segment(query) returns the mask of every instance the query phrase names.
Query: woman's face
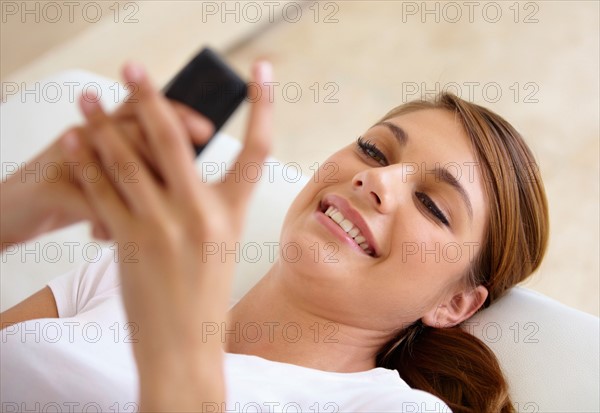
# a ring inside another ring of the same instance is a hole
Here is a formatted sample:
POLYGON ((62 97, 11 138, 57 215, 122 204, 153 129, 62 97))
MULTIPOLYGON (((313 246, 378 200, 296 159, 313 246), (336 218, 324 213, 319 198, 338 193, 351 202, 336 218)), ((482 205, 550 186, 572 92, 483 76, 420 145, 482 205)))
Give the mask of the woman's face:
POLYGON ((464 304, 464 298, 457 294, 464 290, 464 277, 483 240, 487 210, 479 165, 468 137, 453 113, 443 109, 424 109, 397 116, 367 130, 362 136, 362 148, 355 141, 329 157, 296 198, 286 216, 281 236, 281 262, 285 272, 283 280, 290 293, 301 303, 329 320, 382 331, 394 330, 420 319, 447 325, 449 320, 437 315, 441 308, 450 313, 464 304))

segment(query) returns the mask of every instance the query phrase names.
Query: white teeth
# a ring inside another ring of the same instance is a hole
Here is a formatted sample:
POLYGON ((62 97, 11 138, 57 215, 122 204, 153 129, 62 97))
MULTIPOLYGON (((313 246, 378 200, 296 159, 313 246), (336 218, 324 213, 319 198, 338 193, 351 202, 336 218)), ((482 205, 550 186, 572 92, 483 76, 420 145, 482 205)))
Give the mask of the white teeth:
POLYGON ((339 223, 340 227, 342 227, 342 230, 343 228, 345 232, 349 232, 354 226, 349 220, 345 219, 343 221, 339 223))
POLYGON ((344 218, 343 214, 342 214, 333 206, 329 206, 325 212, 325 215, 329 216, 332 220, 338 224, 345 232, 349 234, 360 247, 367 252, 371 254, 371 251, 365 237, 361 235, 360 230, 354 226, 354 224, 349 220, 344 218))
POLYGON ((340 223, 344 220, 344 216, 338 211, 337 211, 332 214, 331 213, 331 218, 337 223, 339 224, 340 223))
POLYGON ((366 237, 365 239, 362 235, 358 235, 360 236, 354 237, 354 238, 357 243, 360 244, 364 243, 366 241, 366 237))

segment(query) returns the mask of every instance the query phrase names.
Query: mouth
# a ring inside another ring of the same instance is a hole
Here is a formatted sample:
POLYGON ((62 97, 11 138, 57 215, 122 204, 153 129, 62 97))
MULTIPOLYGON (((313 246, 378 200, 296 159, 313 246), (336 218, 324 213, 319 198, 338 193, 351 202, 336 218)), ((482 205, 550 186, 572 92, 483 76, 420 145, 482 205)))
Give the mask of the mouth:
POLYGON ((333 195, 327 195, 320 203, 318 209, 329 219, 338 226, 353 243, 364 253, 375 258, 378 256, 377 249, 374 239, 366 223, 360 214, 350 206, 350 204, 343 198, 333 195))

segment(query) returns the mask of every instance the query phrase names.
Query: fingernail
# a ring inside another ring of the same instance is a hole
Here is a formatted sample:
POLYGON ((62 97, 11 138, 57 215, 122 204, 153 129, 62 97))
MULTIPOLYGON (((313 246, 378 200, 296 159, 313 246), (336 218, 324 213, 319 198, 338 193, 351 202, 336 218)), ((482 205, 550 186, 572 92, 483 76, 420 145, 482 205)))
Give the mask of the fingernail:
POLYGON ((68 131, 63 137, 61 141, 61 146, 69 153, 74 153, 78 150, 79 146, 79 138, 77 133, 73 131, 68 131))
POLYGON ((201 138, 212 136, 214 132, 214 126, 211 121, 196 116, 190 117, 185 116, 184 121, 185 124, 192 137, 203 137, 201 138))
POLYGON ((270 62, 265 60, 263 60, 258 63, 257 72, 258 81, 261 82, 269 81, 271 79, 272 75, 272 66, 270 62))
POLYGON ((133 62, 131 62, 126 65, 124 72, 126 80, 130 82, 141 82, 145 77, 145 70, 141 64, 133 62))
POLYGON ((83 96, 80 102, 81 102, 81 107, 83 111, 86 116, 93 114, 97 107, 97 102, 91 101, 84 97, 83 96))
POLYGON ((93 113, 97 109, 99 105, 99 98, 95 90, 89 88, 86 92, 81 95, 80 102, 81 107, 85 115, 89 115, 93 113))

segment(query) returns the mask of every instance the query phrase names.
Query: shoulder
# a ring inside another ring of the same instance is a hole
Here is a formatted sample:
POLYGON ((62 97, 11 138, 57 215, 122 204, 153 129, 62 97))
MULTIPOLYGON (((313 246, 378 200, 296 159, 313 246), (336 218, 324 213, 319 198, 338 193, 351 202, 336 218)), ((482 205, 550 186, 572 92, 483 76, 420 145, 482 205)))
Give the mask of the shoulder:
POLYGON ((103 248, 96 260, 86 262, 69 272, 50 281, 47 286, 52 290, 58 311, 59 317, 72 317, 88 309, 100 300, 110 296, 118 296, 120 292, 120 280, 117 261, 113 249, 103 248))

